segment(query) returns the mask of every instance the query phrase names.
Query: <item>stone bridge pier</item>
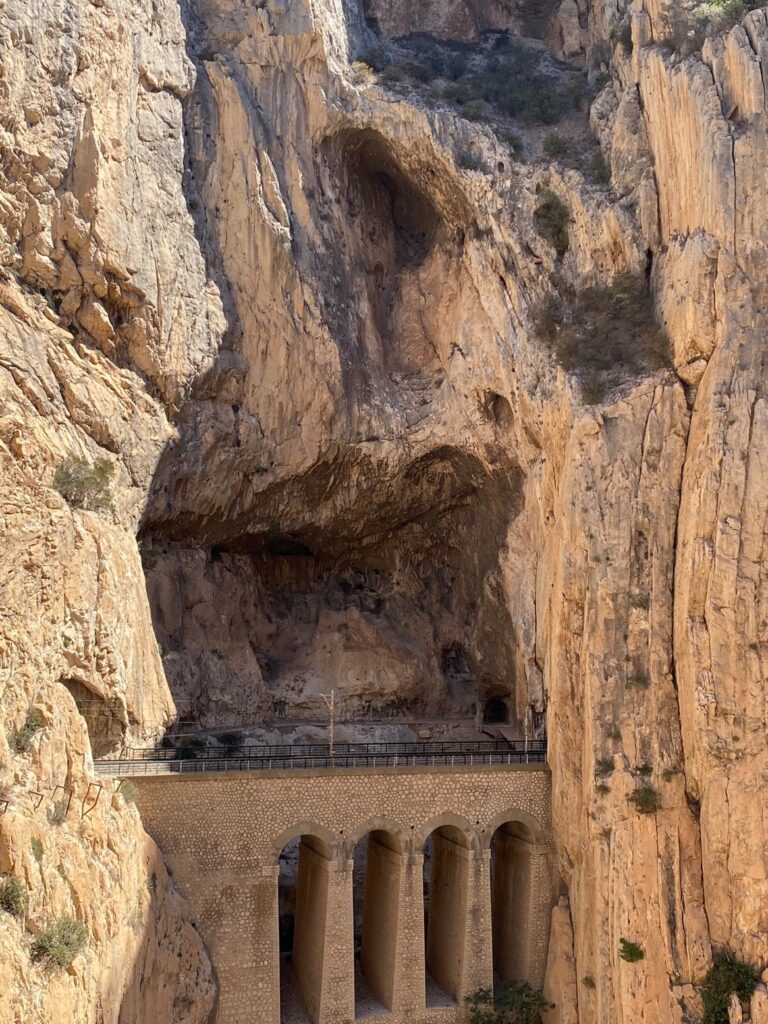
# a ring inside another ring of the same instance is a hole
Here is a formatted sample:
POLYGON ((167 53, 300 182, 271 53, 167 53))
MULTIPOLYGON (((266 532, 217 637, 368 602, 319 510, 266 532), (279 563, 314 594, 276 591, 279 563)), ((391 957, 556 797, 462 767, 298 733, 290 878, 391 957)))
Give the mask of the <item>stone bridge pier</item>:
POLYGON ((550 911, 559 891, 551 838, 549 776, 542 765, 507 767, 416 769, 179 775, 135 778, 136 801, 146 828, 162 848, 178 888, 190 903, 216 969, 220 991, 215 1024, 350 1024, 364 1016, 386 1017, 391 1024, 441 1024, 461 1020, 466 996, 499 980, 522 979, 541 985, 546 961, 550 911), (281 853, 290 852, 290 890, 281 889, 281 853), (288 890, 292 899, 290 915, 281 905, 288 890))

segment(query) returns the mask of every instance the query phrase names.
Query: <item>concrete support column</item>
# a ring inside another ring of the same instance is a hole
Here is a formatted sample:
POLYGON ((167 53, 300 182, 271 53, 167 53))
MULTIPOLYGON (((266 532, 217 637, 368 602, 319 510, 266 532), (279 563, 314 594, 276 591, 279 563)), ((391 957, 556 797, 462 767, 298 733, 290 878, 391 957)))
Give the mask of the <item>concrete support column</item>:
POLYGON ((215 884, 211 878, 198 894, 199 918, 208 949, 217 968, 219 994, 216 1024, 278 1024, 280 1015, 280 993, 277 891, 278 867, 267 867, 254 870, 254 880, 249 884, 215 884))
POLYGON ((463 993, 469 901, 470 866, 473 858, 472 851, 437 830, 432 835, 432 859, 426 946, 426 968, 439 987, 458 1002, 462 999, 463 993))
POLYGON ((526 980, 536 987, 543 987, 546 968, 549 939, 549 930, 541 926, 541 922, 547 920, 552 911, 554 889, 551 851, 538 843, 531 851, 530 870, 530 892, 528 904, 529 919, 532 923, 528 936, 528 947, 529 953, 526 980))
POLYGON ((345 860, 328 862, 326 923, 325 928, 325 951, 320 1011, 315 1024, 352 1024, 355 1015, 354 972, 353 876, 353 860, 345 860))
POLYGON ((476 849, 470 867, 467 949, 460 1004, 464 1006, 464 1000, 482 988, 491 988, 493 984, 491 892, 491 849, 476 849))
POLYGON ((398 938, 404 864, 404 855, 377 838, 375 833, 371 833, 368 838, 361 948, 361 969, 375 998, 388 1009, 393 1009, 395 974, 398 958, 398 938))
POLYGON ((321 1008, 326 952, 326 928, 328 903, 329 878, 331 862, 323 853, 311 845, 312 839, 302 839, 299 849, 294 935, 292 957, 294 975, 306 1010, 314 1024, 319 1024, 321 1008))
POLYGON ((404 855, 404 864, 401 876, 398 940, 398 952, 395 968, 393 1011, 405 1017, 414 1017, 425 1012, 425 945, 424 922, 424 858, 422 852, 404 855))

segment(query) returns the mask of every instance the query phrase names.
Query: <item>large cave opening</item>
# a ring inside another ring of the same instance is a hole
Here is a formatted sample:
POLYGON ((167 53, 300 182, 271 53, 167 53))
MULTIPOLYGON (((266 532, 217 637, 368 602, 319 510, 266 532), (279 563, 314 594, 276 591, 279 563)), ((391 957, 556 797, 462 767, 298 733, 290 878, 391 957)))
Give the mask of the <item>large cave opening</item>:
POLYGON ((515 708, 514 634, 506 607, 497 600, 499 556, 508 523, 520 508, 521 473, 514 465, 489 464, 457 448, 441 447, 397 467, 351 460, 320 468, 265 496, 259 528, 244 529, 242 524, 221 525, 216 537, 185 536, 181 528, 145 530, 142 543, 148 594, 168 680, 179 710, 210 732, 259 727, 275 736, 291 732, 309 741, 322 738, 327 717, 325 697, 334 689, 340 740, 358 738, 369 722, 368 736, 388 738, 405 724, 439 738, 464 727, 475 731, 478 712, 489 692, 508 698, 509 708, 515 708))

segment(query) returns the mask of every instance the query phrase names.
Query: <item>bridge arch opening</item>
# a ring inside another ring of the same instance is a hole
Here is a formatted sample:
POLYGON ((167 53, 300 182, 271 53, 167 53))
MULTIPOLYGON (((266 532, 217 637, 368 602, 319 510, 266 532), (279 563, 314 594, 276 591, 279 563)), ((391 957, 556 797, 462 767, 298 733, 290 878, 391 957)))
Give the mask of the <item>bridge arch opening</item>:
POLYGON ((289 839, 283 846, 278 857, 278 925, 280 960, 280 1020, 285 1024, 318 1024, 320 1018, 327 926, 328 895, 332 853, 330 845, 318 836, 307 833, 289 839))
POLYGON ((458 1005, 462 998, 469 900, 470 865, 472 857, 471 841, 466 831, 454 825, 446 824, 434 829, 427 838, 424 847, 425 1000, 427 1008, 458 1005))
POLYGON ((404 847, 397 833, 375 828, 357 842, 354 853, 353 898, 355 972, 355 1017, 359 1019, 393 1009, 397 960, 398 932, 404 865, 404 847))
POLYGON ((500 984, 516 980, 532 981, 529 961, 532 923, 532 859, 536 844, 536 837, 531 827, 519 820, 512 819, 500 824, 493 833, 490 846, 492 944, 494 983, 500 984))

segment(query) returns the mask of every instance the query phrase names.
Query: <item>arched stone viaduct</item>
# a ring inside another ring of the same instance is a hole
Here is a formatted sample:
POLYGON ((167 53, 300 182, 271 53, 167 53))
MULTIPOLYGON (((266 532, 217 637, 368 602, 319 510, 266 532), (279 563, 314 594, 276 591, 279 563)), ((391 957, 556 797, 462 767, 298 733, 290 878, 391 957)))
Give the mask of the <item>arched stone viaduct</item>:
POLYGON ((299 840, 289 983, 283 975, 282 1020, 297 1020, 287 1007, 293 998, 313 1024, 353 1024, 356 1017, 356 973, 375 1003, 361 1009, 358 993, 357 1016, 385 1015, 388 1024, 451 1024, 461 1018, 465 997, 499 977, 543 982, 551 910, 559 890, 551 837, 549 773, 540 765, 416 768, 306 772, 201 774, 134 778, 136 801, 146 828, 163 850, 176 884, 190 904, 214 962, 220 992, 215 1024, 278 1024, 281 1020, 280 928, 278 894, 280 853, 292 841, 299 840), (367 845, 367 857, 356 953, 353 902, 353 850, 362 839, 367 845), (437 1003, 430 996, 430 985, 445 997, 437 1003))

